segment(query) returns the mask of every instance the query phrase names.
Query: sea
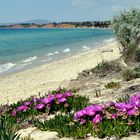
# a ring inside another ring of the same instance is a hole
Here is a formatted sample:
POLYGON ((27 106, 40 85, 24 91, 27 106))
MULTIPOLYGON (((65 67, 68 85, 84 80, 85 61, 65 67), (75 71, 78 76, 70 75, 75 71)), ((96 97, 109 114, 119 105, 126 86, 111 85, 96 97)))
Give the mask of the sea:
POLYGON ((42 65, 50 63, 54 61, 62 60, 63 59, 77 54, 88 51, 96 47, 98 47, 102 45, 107 44, 115 40, 115 36, 112 30, 110 29, 0 29, 0 76, 3 76, 21 71, 32 68, 42 65))

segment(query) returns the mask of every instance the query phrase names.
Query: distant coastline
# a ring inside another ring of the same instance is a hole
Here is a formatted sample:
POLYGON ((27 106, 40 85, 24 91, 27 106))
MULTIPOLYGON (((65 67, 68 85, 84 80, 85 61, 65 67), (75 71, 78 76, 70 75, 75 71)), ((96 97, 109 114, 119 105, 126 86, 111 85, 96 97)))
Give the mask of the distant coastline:
POLYGON ((54 23, 56 22, 43 24, 31 23, 22 23, 7 25, 0 25, 0 29, 6 28, 11 29, 26 28, 110 28, 111 24, 110 26, 110 21, 95 21, 93 22, 87 21, 83 22, 68 22, 54 23))

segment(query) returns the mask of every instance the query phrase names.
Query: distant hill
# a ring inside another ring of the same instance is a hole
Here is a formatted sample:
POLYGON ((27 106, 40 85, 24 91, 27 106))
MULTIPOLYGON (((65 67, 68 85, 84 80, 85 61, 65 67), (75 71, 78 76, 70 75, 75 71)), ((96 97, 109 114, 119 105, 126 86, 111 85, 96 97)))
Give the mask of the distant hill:
POLYGON ((62 22, 58 23, 54 22, 53 23, 48 20, 38 19, 36 20, 32 20, 19 23, 7 24, 0 25, 0 28, 110 28, 111 26, 110 21, 92 21, 76 22, 62 22))
POLYGON ((15 22, 11 23, 13 22, 9 23, 0 23, 0 25, 7 25, 20 24, 28 24, 26 23, 32 24, 36 24, 41 25, 39 24, 44 24, 53 23, 51 21, 43 19, 34 19, 36 20, 32 20, 21 22, 15 22))
POLYGON ((23 22, 21 23, 25 23, 36 24, 46 24, 51 23, 51 21, 42 19, 38 19, 34 20, 31 20, 23 22))

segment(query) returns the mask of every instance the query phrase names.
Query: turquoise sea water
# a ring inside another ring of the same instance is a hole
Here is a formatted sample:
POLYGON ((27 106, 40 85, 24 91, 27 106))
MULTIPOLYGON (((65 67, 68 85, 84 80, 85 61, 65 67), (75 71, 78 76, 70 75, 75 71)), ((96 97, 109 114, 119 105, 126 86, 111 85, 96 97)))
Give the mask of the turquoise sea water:
POLYGON ((112 30, 108 29, 0 29, 0 75, 11 73, 25 69, 30 68, 34 66, 40 65, 65 58, 88 50, 105 43, 109 43, 109 42, 113 41, 114 37, 112 30))

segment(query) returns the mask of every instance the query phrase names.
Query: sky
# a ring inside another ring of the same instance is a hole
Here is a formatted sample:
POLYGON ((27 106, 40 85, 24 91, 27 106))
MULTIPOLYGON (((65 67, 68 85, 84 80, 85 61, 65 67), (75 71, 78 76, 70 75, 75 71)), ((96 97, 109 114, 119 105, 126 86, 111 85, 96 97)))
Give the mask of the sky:
POLYGON ((88 21, 103 20, 107 20, 111 19, 114 15, 118 15, 121 11, 126 10, 132 8, 140 8, 140 0, 0 0, 0 23, 5 23, 20 22, 37 19, 44 19, 57 22, 66 21, 88 21))

